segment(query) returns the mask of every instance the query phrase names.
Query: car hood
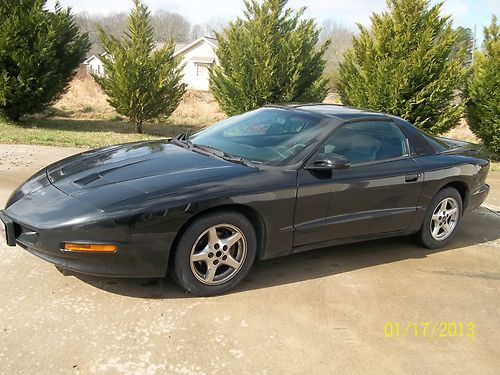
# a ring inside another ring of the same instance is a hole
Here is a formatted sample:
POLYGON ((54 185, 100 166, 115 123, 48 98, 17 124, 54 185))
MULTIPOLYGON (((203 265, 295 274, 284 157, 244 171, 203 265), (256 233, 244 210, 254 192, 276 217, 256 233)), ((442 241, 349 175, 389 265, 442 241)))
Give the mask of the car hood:
POLYGON ((235 190, 244 190, 261 169, 227 161, 217 157, 200 153, 171 144, 167 141, 153 141, 119 145, 91 151, 69 157, 53 164, 37 173, 16 189, 8 200, 5 209, 12 207, 22 200, 28 209, 35 204, 41 206, 46 205, 51 209, 60 206, 63 198, 54 194, 52 188, 83 203, 83 207, 92 207, 112 216, 129 216, 142 210, 149 210, 148 205, 155 207, 162 202, 174 206, 180 202, 201 200, 216 196, 224 196, 235 190), (51 201, 49 195, 56 198, 51 201))
MULTIPOLYGON (((233 170, 252 170, 252 168, 229 162, 216 157, 205 155, 171 144, 167 141, 151 141, 134 143, 115 146, 83 153, 63 160, 52 165, 47 168, 47 175, 50 182, 56 187, 66 193, 72 195, 86 189, 90 189, 113 184, 123 183, 143 192, 148 192, 147 183, 142 184, 137 181, 146 181, 154 177, 163 176, 172 181, 183 175, 189 174, 192 180, 226 174, 233 170)), ((163 182, 167 182, 164 177, 163 182)))

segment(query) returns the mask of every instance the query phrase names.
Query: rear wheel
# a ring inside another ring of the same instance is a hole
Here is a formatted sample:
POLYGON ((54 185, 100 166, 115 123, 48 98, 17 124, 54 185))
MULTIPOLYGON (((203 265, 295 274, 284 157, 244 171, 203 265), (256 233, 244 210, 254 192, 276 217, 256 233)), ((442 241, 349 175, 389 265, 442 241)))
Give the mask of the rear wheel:
POLYGON ((461 221, 463 205, 461 196, 455 188, 445 188, 438 192, 431 202, 425 216, 421 230, 417 235, 419 242, 424 246, 430 248, 437 248, 442 247, 449 243, 455 235, 461 221))
POLYGON ((192 223, 182 235, 176 250, 174 262, 175 279, 179 285, 191 293, 200 296, 207 296, 223 293, 235 287, 248 273, 254 261, 257 250, 257 243, 255 231, 252 225, 246 217, 236 212, 218 212, 201 217, 192 223))

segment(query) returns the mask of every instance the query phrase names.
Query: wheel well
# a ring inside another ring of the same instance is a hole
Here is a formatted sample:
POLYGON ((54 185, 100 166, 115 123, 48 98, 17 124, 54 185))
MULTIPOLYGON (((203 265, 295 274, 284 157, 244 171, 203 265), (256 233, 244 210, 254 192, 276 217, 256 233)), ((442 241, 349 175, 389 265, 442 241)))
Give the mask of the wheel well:
POLYGON ((441 190, 445 188, 451 187, 457 190, 459 193, 462 199, 463 210, 465 211, 468 201, 469 189, 466 183, 465 183, 461 181, 455 181, 447 183, 445 186, 443 186, 441 190))
POLYGON ((263 217, 254 209, 248 206, 236 204, 229 204, 210 208, 197 213, 186 221, 181 227, 175 237, 170 250, 169 259, 169 265, 170 267, 174 259, 178 243, 185 230, 198 218, 211 213, 225 211, 236 211, 245 216, 251 223, 253 225, 256 232, 257 240, 257 258, 261 258, 262 255, 265 248, 266 236, 266 226, 263 217))

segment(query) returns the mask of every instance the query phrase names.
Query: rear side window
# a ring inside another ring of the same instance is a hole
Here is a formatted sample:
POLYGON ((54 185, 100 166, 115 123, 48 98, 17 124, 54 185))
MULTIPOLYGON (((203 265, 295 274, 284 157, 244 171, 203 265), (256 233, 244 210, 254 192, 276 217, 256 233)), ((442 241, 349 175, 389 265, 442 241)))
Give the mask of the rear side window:
POLYGON ((451 148, 450 145, 449 145, 435 137, 429 135, 423 132, 420 132, 423 136, 432 147, 438 152, 442 152, 451 148))
POLYGON ((368 122, 361 122, 349 123, 343 126, 333 134, 321 147, 319 151, 326 154, 333 153, 341 155, 347 158, 352 164, 356 164, 384 160, 402 157, 409 154, 407 144, 406 138, 401 131, 398 126, 391 122, 381 121, 372 121, 368 122))

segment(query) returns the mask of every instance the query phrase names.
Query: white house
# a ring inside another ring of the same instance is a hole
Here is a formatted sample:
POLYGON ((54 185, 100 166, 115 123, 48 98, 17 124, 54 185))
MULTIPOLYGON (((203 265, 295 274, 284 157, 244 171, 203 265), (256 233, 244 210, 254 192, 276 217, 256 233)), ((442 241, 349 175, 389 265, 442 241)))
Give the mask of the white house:
MULTIPOLYGON (((182 64, 184 64, 183 74, 183 78, 182 82, 186 84, 188 89, 208 91, 209 87, 209 76, 208 69, 214 64, 218 63, 215 51, 217 47, 217 39, 209 37, 201 37, 188 44, 184 43, 176 43, 175 48, 174 56, 178 56, 182 58, 182 64)), ((95 75, 102 76, 106 75, 102 61, 99 57, 107 55, 105 53, 98 56, 93 55, 83 62, 88 72, 95 75)), ((165 43, 158 43, 155 49, 162 48, 165 43)))
POLYGON ((218 63, 215 51, 217 47, 217 41, 215 38, 205 37, 201 37, 186 45, 176 45, 176 50, 173 56, 180 56, 184 65, 184 72, 183 81, 189 89, 208 91, 209 87, 209 76, 208 69, 214 64, 218 63))
POLYGON ((98 56, 94 55, 93 55, 86 59, 83 63, 89 73, 99 76, 104 76, 105 74, 104 66, 102 61, 99 56, 104 56, 107 54, 105 53, 102 54, 98 56))

